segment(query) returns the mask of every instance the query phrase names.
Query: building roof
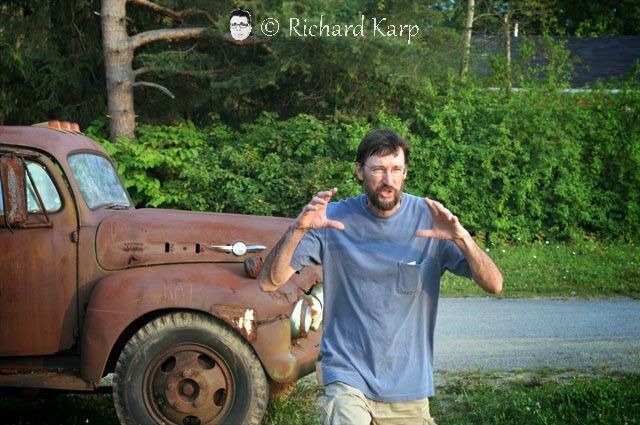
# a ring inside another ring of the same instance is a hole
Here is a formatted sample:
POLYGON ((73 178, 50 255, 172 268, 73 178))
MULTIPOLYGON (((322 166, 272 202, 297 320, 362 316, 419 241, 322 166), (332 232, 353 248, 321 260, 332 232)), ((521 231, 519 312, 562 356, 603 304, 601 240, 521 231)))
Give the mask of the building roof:
MULTIPOLYGON (((566 41, 565 46, 572 58, 576 59, 574 74, 571 80, 571 86, 575 88, 591 87, 598 81, 610 81, 614 79, 626 79, 631 76, 636 63, 640 63, 640 36, 607 36, 592 38, 568 37, 553 37, 559 41, 566 41)), ((474 47, 477 53, 494 53, 504 49, 503 37, 483 37, 474 37, 474 47)), ((512 58, 518 58, 518 47, 523 41, 522 37, 513 37, 512 42, 512 58)), ((479 69, 481 74, 486 74, 488 70, 481 65, 479 69)), ((543 59, 537 58, 534 63, 542 63, 543 59)), ((540 37, 535 36, 534 40, 539 41, 540 37)))

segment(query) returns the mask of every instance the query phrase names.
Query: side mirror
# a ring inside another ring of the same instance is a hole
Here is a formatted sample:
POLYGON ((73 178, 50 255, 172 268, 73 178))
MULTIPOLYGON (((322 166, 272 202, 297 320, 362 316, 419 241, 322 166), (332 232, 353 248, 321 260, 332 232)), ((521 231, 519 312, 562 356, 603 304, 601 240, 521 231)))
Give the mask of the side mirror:
POLYGON ((5 225, 8 227, 24 227, 27 222, 26 186, 25 175, 25 168, 24 161, 16 154, 12 153, 0 156, 0 176, 2 187, 2 193, 4 208, 4 213, 5 225))

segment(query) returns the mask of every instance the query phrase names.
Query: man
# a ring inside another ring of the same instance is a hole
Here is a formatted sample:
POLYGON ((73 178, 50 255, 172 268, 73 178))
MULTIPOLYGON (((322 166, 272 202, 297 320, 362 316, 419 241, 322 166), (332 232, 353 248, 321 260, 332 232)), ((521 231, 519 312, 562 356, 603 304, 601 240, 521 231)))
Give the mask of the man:
POLYGON ((245 10, 240 9, 236 9, 231 12, 230 19, 230 32, 233 39, 239 41, 245 40, 250 35, 251 31, 251 16, 249 12, 245 10))
POLYGON ((273 292, 298 270, 309 264, 322 264, 324 276, 324 307, 322 349, 322 373, 327 399, 323 415, 324 424, 432 424, 427 397, 433 395, 433 339, 441 274, 448 270, 458 275, 471 277, 486 291, 496 293, 502 290, 502 275, 493 262, 477 245, 455 215, 438 202, 413 196, 403 192, 409 158, 409 143, 388 130, 376 130, 365 136, 359 145, 356 162, 356 172, 365 193, 355 198, 329 203, 337 188, 319 193, 304 208, 266 260, 259 278, 261 289, 273 292))

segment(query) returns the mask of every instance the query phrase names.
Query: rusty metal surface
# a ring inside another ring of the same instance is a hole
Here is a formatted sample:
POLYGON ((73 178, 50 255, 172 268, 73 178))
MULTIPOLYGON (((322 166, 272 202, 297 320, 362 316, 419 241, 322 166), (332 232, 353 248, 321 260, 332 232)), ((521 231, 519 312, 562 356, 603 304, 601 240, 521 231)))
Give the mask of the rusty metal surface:
POLYGON ((216 305, 211 308, 211 312, 214 316, 223 320, 232 327, 236 329, 240 333, 250 342, 255 342, 257 335, 256 329, 255 310, 237 306, 216 305))
MULTIPOLYGON (((253 320, 251 328, 257 335, 249 337, 259 342, 262 338, 260 324, 283 318, 288 319, 294 304, 303 293, 293 282, 287 283, 276 293, 261 292, 255 280, 245 275, 242 263, 196 263, 186 266, 182 264, 165 265, 127 270, 112 274, 104 278, 94 286, 86 314, 81 343, 83 353, 81 373, 83 377, 91 381, 99 379, 111 350, 120 335, 133 320, 150 312, 186 309, 201 311, 214 315, 222 313, 222 318, 240 333, 246 335, 247 311, 253 309, 253 320), (242 323, 239 318, 246 318, 242 323)), ((310 269, 296 276, 292 281, 310 286, 318 277, 317 270, 310 269)), ((263 351, 267 356, 272 351, 263 351)), ((259 352, 262 361, 263 352, 259 352)), ((287 337, 290 341, 290 330, 287 337)))
POLYGON ((60 162, 64 160, 70 152, 81 150, 95 151, 100 152, 106 156, 106 151, 98 144, 84 135, 58 131, 52 129, 39 127, 9 126, 0 126, 0 143, 4 143, 19 146, 38 149, 39 151, 49 153, 53 156, 60 162))
MULTIPOLYGON (((74 329, 77 325, 76 246, 68 236, 77 226, 76 217, 72 201, 59 174, 51 175, 60 193, 64 208, 48 216, 53 227, 25 228, 14 228, 12 233, 7 227, 0 227, 0 245, 2 252, 0 259, 0 355, 41 355, 55 353, 73 346, 75 342, 74 329)), ((51 170, 53 165, 47 158, 42 157, 37 160, 51 170)), ((37 218, 38 214, 29 214, 29 220, 37 218)))
POLYGON ((185 262, 210 262, 214 261, 243 262, 248 255, 237 256, 231 253, 213 251, 204 248, 211 245, 230 245, 237 241, 242 241, 249 245, 275 245, 291 221, 283 218, 213 213, 205 213, 157 209, 137 209, 139 210, 116 211, 102 221, 99 226, 96 242, 98 261, 103 268, 113 270, 158 264, 185 262))
POLYGON ((290 328, 288 319, 282 319, 262 324, 258 329, 259 338, 253 346, 258 354, 269 377, 275 381, 284 383, 294 381, 300 377, 310 373, 315 369, 315 364, 319 356, 322 331, 311 331, 306 338, 297 339, 292 343, 290 335, 290 328))
POLYGON ((2 219, 7 221, 10 226, 19 226, 25 224, 27 219, 26 214, 27 207, 26 204, 26 197, 18 195, 25 194, 24 164, 21 158, 13 153, 0 156, 0 170, 2 173, 3 200, 4 212, 2 219))
POLYGON ((6 374, 0 373, 0 387, 34 388, 57 389, 62 389, 78 391, 92 391, 96 388, 86 381, 74 374, 53 372, 49 371, 38 371, 30 370, 22 373, 19 371, 15 371, 6 374))
MULTIPOLYGON (((52 228, 17 229, 13 234, 5 227, 0 227, 0 245, 4 249, 0 261, 0 356, 43 355, 73 349, 82 356, 80 362, 81 376, 94 384, 100 380, 112 348, 122 333, 133 321, 146 314, 180 309, 206 312, 223 320, 252 344, 270 376, 280 382, 288 382, 311 370, 319 351, 320 332, 311 332, 309 337, 292 342, 288 321, 295 302, 316 283, 321 281, 320 267, 306 268, 275 293, 266 293, 259 290, 255 277, 260 267, 260 257, 266 257, 268 250, 239 256, 204 248, 210 245, 230 245, 238 241, 251 245, 274 246, 289 224, 289 219, 239 215, 144 209, 140 210, 117 211, 105 209, 90 210, 83 201, 67 162, 68 154, 75 151, 91 151, 108 157, 103 148, 85 136, 43 128, 0 126, 0 138, 4 151, 18 147, 26 152, 32 147, 53 157, 58 163, 42 158, 61 196, 63 209, 50 215, 52 228), (256 263, 249 262, 248 275, 243 261, 255 255, 256 263), (77 326, 80 330, 79 346, 73 332, 77 326), (65 174, 67 181, 56 171, 57 166, 65 174)), ((93 387, 73 375, 37 376, 30 380, 17 373, 13 382, 22 382, 26 386, 84 389, 93 387)), ((6 375, 0 382, 0 387, 11 380, 6 375)))
POLYGON ((219 422, 233 405, 235 387, 232 372, 226 362, 213 350, 198 344, 176 345, 163 353, 150 364, 144 376, 144 399, 156 423, 173 423, 178 424, 199 422, 206 424, 219 422))
POLYGON ((244 268, 245 272, 248 276, 253 278, 257 278, 262 268, 264 261, 262 256, 250 256, 245 260, 244 264, 244 268))
POLYGON ((31 148, 54 158, 67 178, 73 194, 77 194, 77 206, 79 213, 79 221, 82 226, 97 226, 103 218, 113 212, 105 209, 93 211, 88 208, 81 195, 78 186, 67 162, 68 155, 74 152, 91 152, 102 155, 112 161, 106 151, 96 142, 82 134, 75 134, 65 131, 42 127, 0 126, 0 144, 26 149, 31 148))

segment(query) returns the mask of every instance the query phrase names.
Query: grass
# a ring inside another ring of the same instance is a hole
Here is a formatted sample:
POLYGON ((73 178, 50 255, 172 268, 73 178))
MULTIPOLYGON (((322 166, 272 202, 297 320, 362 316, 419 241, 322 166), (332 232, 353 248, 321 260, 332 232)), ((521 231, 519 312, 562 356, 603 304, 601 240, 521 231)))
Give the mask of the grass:
POLYGON ((320 425, 321 408, 318 402, 319 398, 323 396, 324 392, 322 388, 316 385, 315 373, 299 380, 295 391, 291 396, 285 399, 277 400, 272 401, 268 407, 263 420, 262 425, 320 425))
MULTIPOLYGON (((503 273, 504 279, 504 289, 500 296, 510 298, 553 297, 578 297, 587 298, 624 296, 640 300, 640 247, 619 242, 606 245, 588 241, 573 245, 543 242, 522 246, 492 246, 486 249, 503 273)), ((441 295, 446 297, 475 296, 485 296, 484 292, 469 280, 445 273, 441 288, 441 295)))
MULTIPOLYGON (((431 413, 440 425, 488 424, 515 425, 560 424, 613 425, 640 424, 640 374, 601 370, 586 371, 550 370, 503 372, 449 372, 445 374, 436 374, 436 397, 431 399, 431 413)), ((60 395, 55 397, 26 400, 0 397, 0 408, 3 424, 39 425, 50 424, 73 425, 87 424, 118 425, 109 395, 60 395)), ((318 425, 320 416, 319 398, 323 392, 309 377, 301 380, 296 390, 289 398, 273 402, 268 408, 262 425, 318 425)))
MULTIPOLYGON (((478 424, 640 424, 640 373, 590 371, 591 376, 573 371, 542 370, 507 373, 483 371, 436 374, 436 395, 431 402, 432 414, 440 425, 478 424)), ((640 299, 640 247, 629 244, 615 243, 607 245, 589 242, 572 245, 541 242, 525 246, 490 246, 488 252, 502 271, 505 279, 504 292, 499 296, 513 298, 548 297, 579 297, 583 298, 624 296, 640 299)), ((113 425, 118 424, 110 395, 71 395, 39 396, 28 400, 0 396, 0 423, 22 425, 76 424, 113 425)), ((320 411, 318 400, 323 394, 322 389, 316 386, 312 375, 301 380, 291 397, 270 403, 262 425, 319 425, 320 411)), ((442 285, 441 296, 484 296, 484 292, 469 280, 456 277, 446 273, 442 285)))
POLYGON ((455 425, 460 424, 589 424, 640 424, 640 374, 627 374, 596 371, 595 377, 572 371, 552 371, 525 372, 507 374, 500 372, 489 373, 481 372, 457 373, 445 375, 435 398, 431 401, 432 414, 438 423, 455 425))

